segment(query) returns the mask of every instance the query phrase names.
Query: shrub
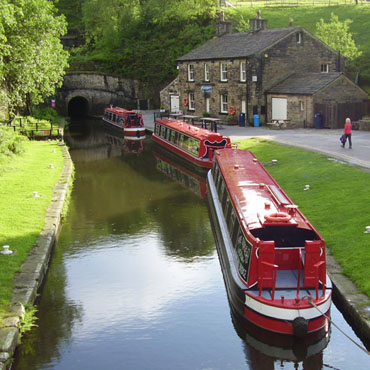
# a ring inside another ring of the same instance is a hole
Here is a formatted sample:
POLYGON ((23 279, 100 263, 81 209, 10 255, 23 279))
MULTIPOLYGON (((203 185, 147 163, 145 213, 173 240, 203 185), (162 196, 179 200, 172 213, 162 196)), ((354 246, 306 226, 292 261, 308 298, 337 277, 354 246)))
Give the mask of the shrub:
POLYGON ((14 131, 12 127, 0 126, 0 160, 3 157, 8 157, 23 152, 24 148, 23 147, 23 143, 26 138, 22 136, 18 133, 14 131))
POLYGON ((44 108, 33 108, 32 111, 32 116, 37 119, 40 120, 46 120, 51 122, 56 125, 58 125, 61 119, 61 117, 56 111, 56 110, 50 107, 46 107, 44 108))

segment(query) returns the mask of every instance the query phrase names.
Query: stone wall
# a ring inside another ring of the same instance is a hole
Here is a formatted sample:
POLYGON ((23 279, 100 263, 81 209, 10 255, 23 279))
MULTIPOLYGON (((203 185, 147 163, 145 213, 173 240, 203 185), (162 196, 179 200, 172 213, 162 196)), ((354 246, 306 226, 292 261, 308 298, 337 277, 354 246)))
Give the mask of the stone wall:
POLYGON ((272 112, 272 98, 283 98, 287 99, 287 105, 288 119, 293 123, 295 128, 310 128, 314 127, 313 97, 309 95, 298 95, 276 94, 267 94, 267 122, 271 122, 272 112))
MULTIPOLYGON (((296 32, 284 38, 260 54, 256 54, 245 59, 204 60, 179 63, 179 71, 176 89, 180 96, 180 109, 187 114, 202 115, 206 110, 206 99, 209 98, 210 115, 225 119, 229 114, 221 112, 221 95, 228 94, 228 104, 236 107, 235 122, 240 112, 247 113, 247 122, 253 122, 254 113, 260 114, 260 123, 266 122, 266 114, 268 110, 265 91, 294 72, 321 72, 321 65, 327 64, 330 72, 341 71, 343 67, 342 59, 339 54, 317 39, 304 29, 298 29, 296 32), (220 79, 220 63, 226 63, 228 72, 228 81, 223 83, 220 79), (184 103, 184 98, 188 97, 189 93, 194 93, 195 108, 190 111, 184 103), (240 62, 246 62, 247 82, 240 82, 240 62), (188 81, 188 64, 194 65, 194 81, 188 81), (209 82, 204 80, 204 72, 205 64, 209 65, 210 72, 209 82), (204 93, 201 88, 207 86, 212 91, 204 93)), ((166 101, 166 90, 162 90, 161 102, 166 101)), ((300 121, 303 113, 297 113, 300 121)), ((296 100, 290 103, 296 105, 296 100)))
POLYGON ((62 88, 59 89, 56 95, 56 103, 58 111, 65 115, 68 115, 68 107, 72 99, 77 98, 82 98, 86 100, 88 104, 88 115, 101 114, 104 108, 110 104, 131 108, 137 108, 139 99, 145 98, 142 89, 137 81, 103 74, 81 73, 70 73, 65 76, 62 88))
POLYGON ((180 108, 187 114, 194 114, 200 116, 206 111, 206 99, 209 98, 209 109, 212 116, 217 116, 224 119, 229 115, 225 112, 221 112, 221 94, 228 94, 228 104, 236 107, 236 112, 235 119, 242 110, 242 100, 246 101, 246 82, 240 82, 240 62, 246 60, 240 59, 232 60, 219 60, 195 63, 190 63, 194 65, 194 82, 188 80, 188 63, 179 63, 178 88, 180 99, 180 108), (184 98, 187 98, 189 93, 194 93, 195 109, 191 111, 184 103, 184 98), (221 63, 227 64, 227 74, 228 78, 227 82, 220 81, 220 73, 221 63), (204 74, 205 64, 209 65, 209 81, 204 81, 204 74), (210 88, 212 92, 203 92, 202 87, 210 88))

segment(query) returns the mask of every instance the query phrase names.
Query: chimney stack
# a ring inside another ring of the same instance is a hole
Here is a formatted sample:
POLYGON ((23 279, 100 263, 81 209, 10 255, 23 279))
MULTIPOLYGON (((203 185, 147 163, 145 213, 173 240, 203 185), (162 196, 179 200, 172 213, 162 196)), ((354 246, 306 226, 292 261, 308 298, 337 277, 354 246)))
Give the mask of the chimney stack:
POLYGON ((263 19, 262 19, 260 9, 259 11, 258 9, 256 18, 251 18, 250 21, 250 29, 252 32, 256 32, 262 30, 266 30, 267 28, 267 20, 263 19))
POLYGON ((224 20, 224 13, 225 12, 221 11, 220 18, 220 20, 216 22, 216 36, 218 37, 222 36, 226 34, 231 34, 232 32, 232 26, 231 22, 228 22, 224 20))

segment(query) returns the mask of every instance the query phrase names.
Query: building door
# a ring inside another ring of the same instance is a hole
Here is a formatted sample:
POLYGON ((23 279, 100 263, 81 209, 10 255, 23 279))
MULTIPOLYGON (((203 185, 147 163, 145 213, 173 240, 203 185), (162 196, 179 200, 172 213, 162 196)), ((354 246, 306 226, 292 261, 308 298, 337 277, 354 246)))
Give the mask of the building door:
POLYGON ((242 103, 241 108, 241 113, 246 113, 246 101, 244 98, 241 103, 242 103))
POLYGON ((178 112, 180 108, 179 105, 179 95, 170 95, 170 111, 173 113, 178 112))
POLYGON ((287 99, 285 98, 272 98, 272 120, 286 120, 287 118, 287 99))

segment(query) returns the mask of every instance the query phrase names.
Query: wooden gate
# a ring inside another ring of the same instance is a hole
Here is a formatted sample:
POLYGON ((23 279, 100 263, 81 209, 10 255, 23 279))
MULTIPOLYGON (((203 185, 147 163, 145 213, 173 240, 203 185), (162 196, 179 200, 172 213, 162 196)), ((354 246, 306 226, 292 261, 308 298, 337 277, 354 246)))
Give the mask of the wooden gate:
POLYGON ((322 113, 322 122, 324 128, 331 128, 336 129, 344 127, 345 120, 348 116, 352 121, 356 121, 362 118, 364 114, 364 102, 355 102, 351 103, 345 103, 323 104, 314 103, 314 113, 322 113))

